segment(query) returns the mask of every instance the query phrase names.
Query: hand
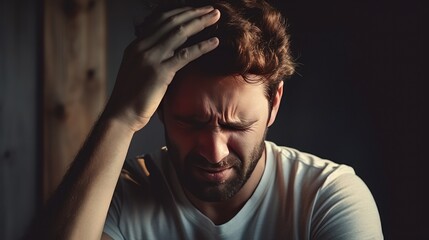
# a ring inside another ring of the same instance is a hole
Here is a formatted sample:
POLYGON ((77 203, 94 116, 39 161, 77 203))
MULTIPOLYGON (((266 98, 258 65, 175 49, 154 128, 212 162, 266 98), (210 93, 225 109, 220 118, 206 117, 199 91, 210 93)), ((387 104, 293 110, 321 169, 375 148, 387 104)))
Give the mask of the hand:
POLYGON ((220 17, 220 12, 209 6, 201 8, 192 8, 188 7, 172 10, 164 13, 150 21, 144 22, 140 29, 155 30, 150 34, 143 34, 138 32, 138 38, 131 43, 125 50, 124 55, 112 95, 110 98, 105 111, 110 116, 122 121, 130 127, 133 131, 137 131, 144 127, 155 112, 164 96, 167 89, 177 71, 193 60, 214 49, 218 46, 219 42, 218 38, 212 38, 180 50, 176 51, 189 37, 201 31, 205 28, 217 22, 220 17))

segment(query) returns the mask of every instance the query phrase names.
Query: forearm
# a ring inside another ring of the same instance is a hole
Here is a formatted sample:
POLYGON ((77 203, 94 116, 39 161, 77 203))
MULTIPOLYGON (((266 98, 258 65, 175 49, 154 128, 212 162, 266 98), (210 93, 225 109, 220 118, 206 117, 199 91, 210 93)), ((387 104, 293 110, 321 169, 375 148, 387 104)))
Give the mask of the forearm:
POLYGON ((134 132, 127 126, 121 122, 103 115, 98 121, 59 187, 50 201, 47 206, 47 210, 43 220, 43 226, 40 230, 45 229, 43 234, 48 234, 48 238, 61 239, 100 239, 108 208, 130 143, 134 132))
POLYGON ((61 184, 48 204, 43 218, 39 223, 38 231, 44 235, 40 239, 100 239, 104 223, 117 181, 130 143, 134 132, 143 128, 156 111, 177 71, 193 60, 218 47, 219 41, 216 37, 206 40, 177 51, 182 44, 192 35, 217 22, 220 16, 220 12, 211 6, 193 9, 189 7, 171 10, 159 16, 157 21, 148 22, 143 29, 152 29, 153 34, 140 36, 127 47, 118 75, 116 83, 107 107, 108 113, 103 114, 76 158, 61 184), (159 27, 157 23, 162 23, 159 27))

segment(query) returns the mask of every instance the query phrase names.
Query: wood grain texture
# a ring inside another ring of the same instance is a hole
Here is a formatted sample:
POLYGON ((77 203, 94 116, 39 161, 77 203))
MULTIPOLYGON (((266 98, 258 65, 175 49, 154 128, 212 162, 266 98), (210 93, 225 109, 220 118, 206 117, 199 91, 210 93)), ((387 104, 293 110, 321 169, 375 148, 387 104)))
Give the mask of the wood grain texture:
POLYGON ((44 200, 48 197, 58 185, 71 162, 74 158, 105 104, 106 92, 106 13, 104 0, 44 0, 44 38, 43 42, 44 52, 43 103, 43 141, 44 145, 43 156, 44 161, 43 176, 44 200))

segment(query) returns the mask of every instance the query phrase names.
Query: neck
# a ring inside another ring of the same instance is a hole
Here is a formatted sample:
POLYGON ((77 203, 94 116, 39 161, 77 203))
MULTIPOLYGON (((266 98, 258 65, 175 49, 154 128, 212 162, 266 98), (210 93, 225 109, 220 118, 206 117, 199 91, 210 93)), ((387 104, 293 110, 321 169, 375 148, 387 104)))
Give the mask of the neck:
POLYGON ((266 156, 266 152, 265 150, 258 162, 251 176, 250 177, 237 194, 230 199, 225 201, 219 202, 206 202, 199 199, 185 189, 185 193, 188 198, 195 207, 199 209, 202 213, 212 220, 213 223, 217 225, 223 224, 231 219, 237 214, 247 201, 252 195, 259 183, 262 177, 265 168, 266 156))

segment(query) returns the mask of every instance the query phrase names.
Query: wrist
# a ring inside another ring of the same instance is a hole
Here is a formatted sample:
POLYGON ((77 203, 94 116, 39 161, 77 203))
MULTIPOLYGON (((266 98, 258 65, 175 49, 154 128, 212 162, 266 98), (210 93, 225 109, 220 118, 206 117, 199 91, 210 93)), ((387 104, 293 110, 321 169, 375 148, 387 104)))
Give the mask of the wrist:
POLYGON ((106 107, 102 114, 100 118, 100 121, 104 122, 110 125, 118 127, 123 129, 123 131, 127 131, 133 134, 143 128, 149 122, 150 118, 148 118, 140 117, 130 111, 121 111, 120 113, 112 108, 106 107))

